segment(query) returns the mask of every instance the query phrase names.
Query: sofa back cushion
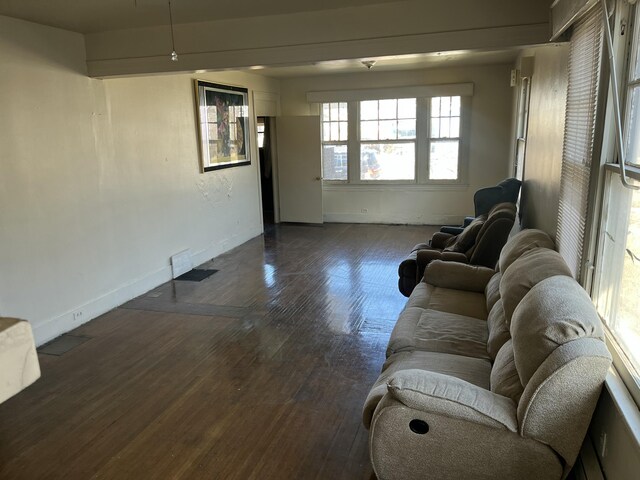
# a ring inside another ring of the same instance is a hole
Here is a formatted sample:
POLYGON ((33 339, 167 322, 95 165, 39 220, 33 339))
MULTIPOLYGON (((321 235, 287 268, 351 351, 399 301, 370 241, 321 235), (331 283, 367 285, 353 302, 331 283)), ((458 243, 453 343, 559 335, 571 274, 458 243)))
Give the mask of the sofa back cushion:
POLYGON ((502 275, 500 272, 496 272, 486 285, 485 290, 485 294, 487 305, 487 311, 490 312, 495 304, 500 298, 500 293, 499 288, 502 275))
POLYGON ((572 276, 571 272, 560 254, 547 248, 535 248, 523 254, 504 271, 500 283, 500 296, 503 303, 506 322, 510 325, 513 313, 520 302, 533 286, 541 281, 552 276, 559 275, 572 276))
POLYGON ((454 237, 449 241, 443 251, 448 251, 461 253, 465 253, 474 247, 478 234, 481 230, 487 218, 486 214, 481 216, 477 217, 458 235, 454 237))
POLYGON ((595 338, 605 342, 601 322, 588 295, 577 282, 568 276, 560 275, 541 281, 524 297, 514 312, 510 329, 513 340, 514 356, 517 369, 523 384, 526 385, 544 360, 558 347, 581 338, 595 338))
POLYGON ((503 306, 501 300, 498 300, 489 313, 487 320, 488 337, 487 344, 487 351, 491 359, 495 359, 498 353, 502 347, 511 337, 508 325, 506 324, 503 306))
POLYGON ((492 392, 511 398, 517 406, 523 392, 523 388, 517 370, 514 359, 513 341, 510 338, 502 347, 499 351, 495 359, 490 376, 490 384, 492 392))
POLYGON ((500 203, 492 208, 487 218, 477 236, 475 244, 471 250, 467 252, 471 263, 485 266, 491 268, 495 268, 497 261, 513 227, 515 221, 517 209, 515 204, 511 203, 500 203))
POLYGON ((524 253, 532 249, 542 247, 550 249, 555 249, 555 244, 549 235, 542 230, 532 229, 526 229, 521 231, 508 240, 501 252, 498 263, 499 272, 505 272, 508 267, 524 253))

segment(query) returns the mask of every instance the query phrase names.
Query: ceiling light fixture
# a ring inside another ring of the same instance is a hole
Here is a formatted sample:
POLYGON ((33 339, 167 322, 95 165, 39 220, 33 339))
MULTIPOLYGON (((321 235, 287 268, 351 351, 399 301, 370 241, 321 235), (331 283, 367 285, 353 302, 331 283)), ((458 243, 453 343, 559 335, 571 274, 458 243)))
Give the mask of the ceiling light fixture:
POLYGON ((374 60, 364 60, 360 62, 369 70, 373 69, 372 68, 376 63, 376 61, 374 60))
POLYGON ((172 51, 170 57, 171 61, 175 61, 174 62, 178 61, 178 56, 175 49, 174 33, 172 15, 171 4, 171 0, 168 0, 169 17, 170 21, 171 36, 172 44, 172 51))

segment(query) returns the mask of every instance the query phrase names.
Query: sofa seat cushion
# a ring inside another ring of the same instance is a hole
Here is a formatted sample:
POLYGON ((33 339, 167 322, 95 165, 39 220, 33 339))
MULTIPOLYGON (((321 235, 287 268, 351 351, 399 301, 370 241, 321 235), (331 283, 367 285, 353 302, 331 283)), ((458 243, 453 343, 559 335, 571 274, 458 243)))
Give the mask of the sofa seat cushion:
POLYGON ((402 351, 419 350, 431 352, 437 352, 482 358, 488 358, 486 343, 488 335, 486 320, 428 309, 424 310, 414 308, 409 311, 409 315, 420 314, 413 331, 401 336, 392 336, 389 342, 388 355, 402 351))
POLYGON ((387 384, 392 376, 397 372, 404 370, 415 369, 439 373, 455 377, 485 389, 490 390, 491 361, 484 359, 444 353, 417 351, 403 352, 392 355, 386 360, 381 373, 370 392, 365 402, 363 413, 363 419, 365 426, 369 428, 375 408, 387 391, 387 384))
POLYGON ((425 282, 420 282, 415 288, 410 296, 405 308, 417 307, 425 309, 429 309, 452 313, 476 318, 486 320, 488 313, 486 309, 486 301, 484 293, 466 291, 437 287, 425 282))

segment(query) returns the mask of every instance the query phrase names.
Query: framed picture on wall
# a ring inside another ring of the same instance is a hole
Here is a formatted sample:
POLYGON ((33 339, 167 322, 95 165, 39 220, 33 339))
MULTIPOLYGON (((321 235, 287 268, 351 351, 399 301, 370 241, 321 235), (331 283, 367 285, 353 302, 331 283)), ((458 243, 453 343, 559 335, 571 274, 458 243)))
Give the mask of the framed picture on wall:
POLYGON ((199 80, 195 80, 195 84, 197 105, 201 171, 206 172, 214 170, 250 164, 249 131, 249 115, 248 92, 246 88, 222 85, 199 80))

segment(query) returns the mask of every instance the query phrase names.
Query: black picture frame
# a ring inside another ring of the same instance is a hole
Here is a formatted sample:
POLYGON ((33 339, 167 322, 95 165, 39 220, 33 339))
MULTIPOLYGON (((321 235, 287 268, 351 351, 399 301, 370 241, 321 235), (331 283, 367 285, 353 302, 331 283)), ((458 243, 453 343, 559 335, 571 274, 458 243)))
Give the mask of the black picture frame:
POLYGON ((247 88, 218 84, 200 80, 195 80, 195 85, 197 112, 201 173, 215 170, 251 164, 250 132, 248 92, 247 88))

